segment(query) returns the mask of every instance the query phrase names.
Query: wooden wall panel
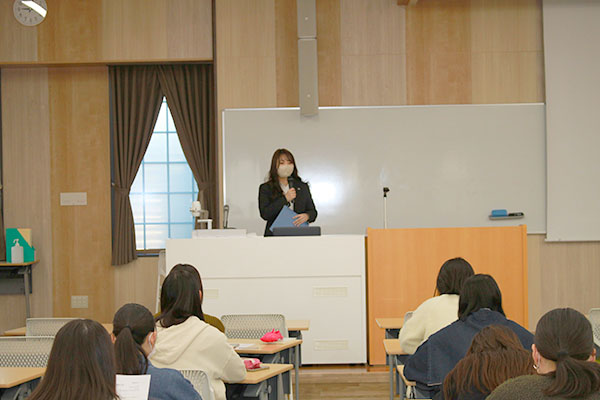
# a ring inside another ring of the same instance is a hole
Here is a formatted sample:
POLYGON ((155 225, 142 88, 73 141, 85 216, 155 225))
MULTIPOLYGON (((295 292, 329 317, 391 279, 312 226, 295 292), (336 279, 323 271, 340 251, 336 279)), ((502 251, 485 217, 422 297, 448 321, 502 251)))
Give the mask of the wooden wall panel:
POLYGON ((367 239, 368 259, 367 272, 369 347, 369 364, 384 364, 385 354, 381 345, 385 333, 375 323, 375 318, 403 316, 407 311, 413 310, 434 293, 436 278, 442 264, 448 259, 461 256, 470 262, 476 273, 484 273, 491 274, 497 282, 503 294, 503 308, 508 318, 526 326, 528 322, 527 263, 526 228, 519 226, 514 227, 490 228, 395 229, 369 229, 367 239))
POLYGON ((117 62, 203 61, 212 60, 212 0, 91 0, 87 1, 73 0, 48 1, 48 16, 38 27, 22 27, 12 16, 12 0, 0 0, 0 63, 21 64, 85 64, 117 62))
POLYGON ((520 0, 498 1, 471 0, 472 56, 472 103, 543 102, 545 98, 544 87, 544 68, 542 34, 542 17, 541 0, 520 0))
POLYGON ((175 1, 169 0, 167 4, 168 10, 165 23, 164 22, 167 39, 167 57, 171 60, 213 60, 213 47, 212 4, 212 0, 179 0, 175 1))
POLYGON ((37 27, 38 37, 38 59, 49 63, 66 62, 85 62, 102 59, 101 36, 101 17, 102 5, 100 1, 61 0, 61 1, 48 2, 48 13, 46 19, 37 27))
POLYGON ((462 0, 428 0, 418 2, 416 6, 407 7, 407 31, 406 35, 407 61, 407 76, 408 104, 466 104, 471 103, 471 33, 470 10, 468 1, 462 0))
POLYGON ((600 291, 597 284, 600 280, 600 242, 578 242, 562 243, 556 242, 546 243, 544 235, 529 235, 529 280, 530 294, 530 327, 533 329, 542 315, 552 309, 562 307, 571 307, 585 314, 591 308, 600 307, 600 291))
POLYGON ((295 0, 279 0, 275 2, 275 25, 276 47, 276 69, 277 107, 298 107, 299 103, 298 60, 297 15, 297 5, 295 0))
POLYGON ((13 6, 14 0, 0 0, 0 61, 14 61, 19 60, 23 62, 34 62, 37 58, 38 45, 37 40, 37 28, 26 27, 17 22, 13 15, 13 6))
POLYGON ((140 257, 132 262, 115 268, 114 273, 114 281, 115 293, 114 308, 115 312, 123 305, 129 303, 137 303, 145 306, 153 313, 155 313, 156 303, 156 292, 158 269, 158 257, 140 257))
POLYGON ((52 226, 54 249, 53 253, 54 311, 55 316, 77 316, 93 318, 102 322, 110 321, 114 313, 114 268, 111 263, 110 164, 109 133, 108 67, 66 67, 49 69, 49 80, 51 151, 51 189, 52 226), (60 192, 87 192, 87 206, 60 206, 60 192), (70 302, 72 295, 89 295, 89 309, 71 309, 70 302))
MULTIPOLYGON (((5 227, 31 228, 33 244, 40 262, 33 267, 33 291, 31 297, 31 314, 36 317, 52 316, 52 305, 52 269, 53 249, 51 223, 50 194, 51 193, 50 168, 51 162, 49 124, 48 72, 46 68, 5 69, 2 72, 2 145, 4 219, 5 227)), ((0 308, 1 325, 12 328, 24 325, 25 319, 25 296, 10 296, 0 295, 0 301, 8 306, 0 308), (16 305, 13 310, 8 304, 16 305)))
POLYGON ((341 7, 340 0, 319 0, 317 3, 317 38, 319 93, 319 102, 320 106, 337 106, 342 104, 341 49, 341 7))
POLYGON ((405 8, 398 6, 397 2, 393 0, 378 1, 365 0, 341 1, 341 55, 342 105, 394 105, 406 103, 406 84, 405 15, 405 8))

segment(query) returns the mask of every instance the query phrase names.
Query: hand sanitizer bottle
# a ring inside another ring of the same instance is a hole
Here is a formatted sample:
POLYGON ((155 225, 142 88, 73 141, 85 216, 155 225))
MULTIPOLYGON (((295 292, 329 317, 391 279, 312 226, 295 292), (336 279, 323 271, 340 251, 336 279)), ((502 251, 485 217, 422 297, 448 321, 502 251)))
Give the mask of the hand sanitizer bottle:
POLYGON ((16 244, 13 245, 11 249, 11 263, 23 263, 24 261, 24 252, 23 248, 19 243, 19 239, 16 239, 12 242, 16 244))

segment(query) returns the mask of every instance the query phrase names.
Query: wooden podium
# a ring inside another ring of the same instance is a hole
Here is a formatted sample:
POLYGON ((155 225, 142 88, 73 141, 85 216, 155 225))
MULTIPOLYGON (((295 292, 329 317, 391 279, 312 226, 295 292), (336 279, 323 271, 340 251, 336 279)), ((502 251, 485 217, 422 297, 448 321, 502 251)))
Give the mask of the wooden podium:
POLYGON ((369 365, 385 364, 385 353, 383 345, 384 331, 376 325, 376 318, 401 317, 408 311, 413 310, 425 300, 433 296, 436 284, 437 275, 442 264, 448 259, 456 257, 464 257, 472 266, 476 273, 484 273, 492 275, 497 282, 502 293, 503 308, 508 318, 526 327, 528 323, 527 246, 527 232, 526 225, 510 227, 395 229, 367 229, 367 304, 369 365))

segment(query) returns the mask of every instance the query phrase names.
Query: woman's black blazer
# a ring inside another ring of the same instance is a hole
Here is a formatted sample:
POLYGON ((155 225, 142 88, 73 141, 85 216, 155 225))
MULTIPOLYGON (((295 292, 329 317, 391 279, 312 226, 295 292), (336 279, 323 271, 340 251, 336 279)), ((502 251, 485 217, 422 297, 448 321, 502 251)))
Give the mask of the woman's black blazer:
MULTIPOLYGON (((267 221, 264 236, 271 236, 273 235, 269 228, 273 223, 284 205, 290 205, 281 191, 274 191, 272 183, 267 182, 260 185, 259 190, 259 209, 261 217, 267 221)), ((296 198, 294 201, 294 211, 299 214, 303 213, 307 213, 309 217, 308 222, 314 222, 317 216, 317 212, 307 183, 301 181, 297 181, 293 184, 296 190, 296 198)))

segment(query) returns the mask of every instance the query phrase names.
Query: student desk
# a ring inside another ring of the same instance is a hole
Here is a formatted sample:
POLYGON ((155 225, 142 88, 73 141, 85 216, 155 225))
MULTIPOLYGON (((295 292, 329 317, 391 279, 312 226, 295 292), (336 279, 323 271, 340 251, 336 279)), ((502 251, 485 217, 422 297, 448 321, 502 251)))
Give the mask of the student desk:
MULTIPOLYGON (((235 348, 236 352, 241 355, 270 355, 280 353, 282 353, 284 363, 288 363, 292 362, 295 370, 295 381, 294 396, 296 400, 298 399, 299 391, 299 347, 302 342, 302 340, 290 338, 276 343, 267 344, 258 339, 228 339, 229 344, 253 345, 249 347, 239 348, 235 348)), ((284 388, 288 389, 285 393, 289 393, 289 387, 290 379, 284 380, 284 388)), ((289 373, 285 372, 289 378, 289 373)))
POLYGON ((397 339, 399 336, 399 332, 403 325, 404 321, 404 317, 397 317, 393 318, 376 318, 376 322, 379 328, 385 329, 385 339, 397 339))
MULTIPOLYGON (((5 331, 3 335, 6 336, 26 336, 26 327, 21 327, 5 331)), ((108 333, 112 333, 113 326, 112 323, 104 323, 101 325, 103 325, 108 332, 108 333)))
POLYGON ((396 375, 396 392, 399 392, 399 379, 397 369, 397 356, 406 356, 407 354, 402 348, 398 339, 384 339, 383 343, 388 361, 389 370, 390 388, 390 400, 393 400, 394 396, 394 375, 396 375))
POLYGON ((33 382, 43 376, 46 368, 33 368, 11 367, 0 367, 0 400, 11 400, 16 399, 20 396, 30 392, 33 388, 33 382))
MULTIPOLYGON (((302 335, 302 331, 308 331, 310 326, 310 320, 286 320, 286 325, 288 332, 289 337, 291 337, 302 340, 303 339, 302 335)), ((299 346, 298 351, 299 360, 298 361, 299 365, 303 364, 302 363, 302 355, 301 346, 299 346)))
POLYGON ((24 287, 26 306, 26 317, 30 319, 30 305, 31 277, 32 266, 40 261, 39 260, 32 261, 20 263, 12 263, 0 262, 0 271, 5 271, 16 270, 18 275, 23 275, 24 283, 24 287))
POLYGON ((280 400, 279 394, 281 390, 279 386, 278 376, 290 371, 294 366, 291 364, 262 364, 268 367, 267 369, 263 369, 256 371, 248 371, 246 378, 242 381, 234 384, 250 386, 244 392, 244 398, 256 398, 261 400, 274 399, 280 400))

